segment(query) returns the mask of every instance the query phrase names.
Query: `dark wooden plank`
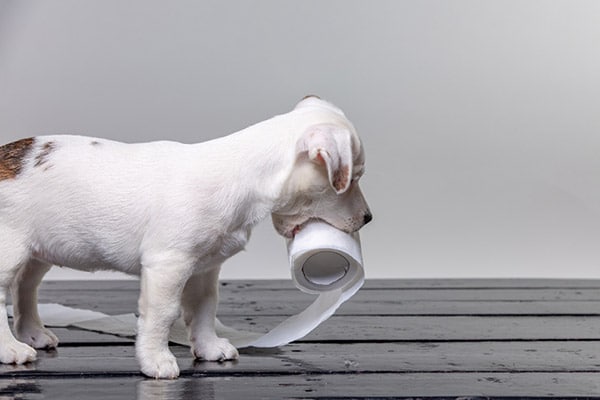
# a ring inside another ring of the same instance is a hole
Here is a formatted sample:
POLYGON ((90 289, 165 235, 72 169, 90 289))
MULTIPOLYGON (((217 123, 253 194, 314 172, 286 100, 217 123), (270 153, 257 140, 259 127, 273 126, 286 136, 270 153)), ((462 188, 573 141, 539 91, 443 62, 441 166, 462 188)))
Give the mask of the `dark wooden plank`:
POLYGON ((18 398, 81 399, 97 400, 112 399, 225 399, 327 398, 333 399, 350 398, 368 398, 372 399, 430 397, 445 399, 461 397, 556 397, 600 397, 599 373, 536 373, 526 374, 492 373, 408 374, 379 374, 328 374, 273 376, 237 376, 233 377, 205 376, 183 377, 177 380, 157 380, 129 377, 118 377, 99 379, 12 379, 0 380, 0 393, 18 398))
MULTIPOLYGON (((600 289, 562 289, 558 288, 520 289, 460 289, 414 290, 416 289, 394 290, 387 289, 373 290, 362 290, 340 308, 337 315, 371 315, 375 313, 382 315, 531 315, 600 315, 600 289)), ((314 296, 307 295, 295 289, 279 290, 244 288, 226 286, 221 289, 221 297, 219 311, 220 315, 290 315, 300 311, 313 301, 314 296)), ((135 312, 137 308, 137 281, 127 285, 117 282, 117 288, 102 290, 84 290, 55 285, 50 289, 43 288, 39 297, 41 302, 57 302, 68 306, 85 308, 115 314, 135 312)), ((107 286, 112 284, 105 282, 107 286)))
MULTIPOLYGON (((517 289, 440 289, 436 290, 416 289, 409 289, 397 290, 393 289, 361 290, 352 299, 356 301, 369 301, 373 303, 383 301, 398 303, 404 301, 472 301, 476 302, 485 301, 594 301, 600 302, 600 289, 565 289, 561 288, 517 289)), ((221 290, 220 297, 223 302, 229 301, 238 303, 279 301, 283 298, 292 302, 314 297, 297 290, 260 290, 239 289, 235 290, 221 290)))
POLYGON ((85 291, 97 291, 101 292, 109 290, 120 291, 139 290, 140 283, 138 279, 132 279, 128 280, 47 280, 43 281, 40 287, 41 290, 57 290, 61 291, 65 289, 85 291))
MULTIPOLYGON (((511 341, 550 340, 600 340, 600 317, 426 317, 376 317, 360 316, 351 318, 335 315, 301 340, 307 342, 332 342, 399 341, 511 341)), ((63 344, 97 343, 129 343, 130 339, 109 335, 98 335, 92 332, 85 332, 74 329, 52 328, 58 335, 63 344)), ((264 331, 281 321, 281 317, 266 317, 258 316, 239 318, 225 316, 222 321, 238 329, 252 330, 259 332, 264 331)))
POLYGON ((365 289, 420 289, 418 288, 433 290, 447 288, 481 289, 492 288, 519 288, 523 289, 532 288, 600 288, 600 279, 571 279, 557 278, 553 279, 543 278, 526 279, 522 278, 488 278, 484 279, 444 278, 442 279, 367 279, 364 284, 365 289))
MULTIPOLYGON (((542 278, 532 279, 517 279, 513 278, 491 279, 450 279, 446 278, 440 279, 368 279, 368 270, 367 277, 363 288, 367 290, 386 289, 395 289, 399 290, 410 289, 423 289, 434 290, 447 288, 458 289, 520 288, 524 289, 531 288, 600 288, 600 279, 546 279, 542 278)), ((231 280, 220 283, 224 286, 230 286, 238 288, 250 288, 259 290, 266 289, 289 289, 294 287, 291 280, 231 280)))
MULTIPOLYGON (((302 340, 311 342, 332 341, 340 342, 389 341, 484 341, 561 340, 600 340, 600 317, 580 317, 576 316, 546 317, 449 317, 445 316, 433 317, 360 316, 350 317, 334 315, 302 340)), ((265 332, 279 323, 283 317, 258 316, 244 317, 223 316, 223 322, 238 329, 265 332)), ((74 329, 66 329, 53 328, 64 343, 88 343, 92 341, 115 343, 128 342, 128 339, 110 335, 92 335, 92 333, 83 333, 74 329)))
MULTIPOLYGON (((349 301, 343 304, 335 314, 342 315, 404 315, 571 315, 600 315, 600 300, 561 300, 557 301, 541 300, 487 300, 481 299, 477 301, 440 299, 441 300, 407 300, 394 298, 394 293, 386 290, 379 292, 359 292, 349 301)), ((312 296, 296 292, 263 292, 255 291, 251 293, 222 293, 219 306, 219 315, 292 315, 303 310, 314 300, 312 296), (280 298, 285 298, 290 301, 282 302, 280 298)), ((41 293, 39 297, 40 303, 58 303, 72 307, 89 309, 113 315, 129 313, 135 313, 137 309, 137 292, 87 292, 82 294, 65 291, 66 292, 41 293)))
MULTIPOLYGON (((596 316, 600 315, 600 289, 543 289, 485 289, 391 290, 387 289, 373 290, 361 290, 337 311, 337 315, 455 315, 577 315, 596 316)), ((285 295, 280 291, 236 289, 231 291, 222 289, 219 311, 220 315, 289 315, 299 312, 311 302, 314 298, 296 290, 285 291, 285 295), (287 302, 281 302, 282 296, 287 302)))
MULTIPOLYGON (((355 316, 383 315, 388 316, 492 316, 496 315, 515 316, 600 316, 600 301, 575 301, 559 302, 537 301, 481 301, 477 302, 465 301, 441 301, 437 302, 419 301, 403 301, 399 302, 352 299, 344 304, 336 311, 336 315, 355 316)), ((279 316, 292 315, 301 311, 309 305, 310 301, 303 300, 284 304, 280 301, 253 301, 246 303, 223 300, 219 306, 219 316, 258 316, 279 316)))
MULTIPOLYGON (((307 341, 339 341, 343 342, 360 341, 436 341, 504 340, 600 340, 600 317, 582 317, 578 316, 554 317, 448 317, 444 316, 436 317, 357 316, 350 317, 335 315, 302 340, 307 341)), ((223 322, 238 329, 246 329, 258 331, 264 331, 280 322, 282 317, 256 316, 240 318, 224 316, 223 322)))
POLYGON ((103 312, 112 315, 131 313, 137 312, 138 291, 131 290, 111 291, 113 290, 101 291, 76 291, 62 290, 60 291, 40 291, 38 301, 40 303, 58 303, 69 307, 80 308, 103 312))
MULTIPOLYGON (((506 279, 366 279, 364 286, 364 290, 379 289, 426 289, 430 290, 445 289, 485 289, 494 288, 498 289, 513 288, 552 288, 595 289, 600 288, 600 279, 516 279, 508 278, 506 279)), ((136 278, 129 280, 100 280, 78 281, 59 281, 51 280, 42 282, 42 288, 46 290, 62 290, 66 288, 84 290, 139 290, 139 282, 136 278)), ((285 280, 229 280, 221 282, 221 286, 237 289, 254 289, 258 290, 271 289, 277 290, 282 289, 295 289, 290 279, 285 280)))
MULTIPOLYGON (((249 374, 277 375, 329 373, 349 374, 354 373, 411 373, 502 372, 523 373, 546 372, 566 372, 577 373, 600 372, 599 342, 564 342, 499 343, 495 342, 465 343, 384 343, 351 344, 295 343, 276 349, 242 349, 239 361, 221 363, 193 361, 188 348, 180 346, 170 346, 177 358, 183 375, 203 374, 233 376, 249 374)), ((51 352, 39 351, 37 362, 22 366, 0 365, 0 376, 11 376, 16 378, 48 376, 94 376, 106 374, 122 376, 136 376, 139 370, 133 345, 63 347, 51 352)))
POLYGON ((60 346, 64 347, 69 346, 94 345, 99 346, 105 346, 119 344, 131 344, 135 341, 131 338, 120 337, 113 335, 81 330, 76 328, 50 328, 58 337, 60 342, 60 346))
POLYGON ((278 376, 260 379, 248 376, 224 379, 215 378, 193 379, 183 379, 173 382, 143 380, 137 387, 137 394, 149 399, 155 393, 166 394, 164 398, 176 393, 177 398, 228 398, 235 399, 260 398, 264 399, 283 398, 385 398, 436 396, 451 397, 495 396, 600 396, 599 373, 570 374, 566 373, 535 373, 531 374, 487 373, 466 374, 462 373, 442 374, 339 374, 278 376))

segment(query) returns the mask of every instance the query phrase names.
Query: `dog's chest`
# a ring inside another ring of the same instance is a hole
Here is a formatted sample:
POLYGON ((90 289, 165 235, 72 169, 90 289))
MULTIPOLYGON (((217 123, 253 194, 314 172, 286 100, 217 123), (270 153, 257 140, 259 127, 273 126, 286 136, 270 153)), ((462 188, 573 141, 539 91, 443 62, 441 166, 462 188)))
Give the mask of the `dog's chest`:
POLYGON ((250 227, 237 229, 231 232, 221 234, 216 237, 216 240, 211 247, 211 250, 207 252, 206 257, 201 256, 201 260, 205 260, 207 264, 218 262, 222 262, 228 258, 243 250, 250 237, 250 227))

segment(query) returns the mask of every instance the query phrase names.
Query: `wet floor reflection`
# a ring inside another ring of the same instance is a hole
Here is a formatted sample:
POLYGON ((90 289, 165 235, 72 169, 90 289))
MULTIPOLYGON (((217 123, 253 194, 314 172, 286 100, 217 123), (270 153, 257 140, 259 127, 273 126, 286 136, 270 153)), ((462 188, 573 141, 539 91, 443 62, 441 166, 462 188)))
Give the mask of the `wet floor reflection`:
POLYGON ((11 379, 9 380, 0 380, 0 399, 18 399, 35 398, 40 394, 42 393, 41 387, 33 380, 11 379))
POLYGON ((164 400, 195 399, 210 400, 215 398, 215 390, 213 378, 203 378, 168 380, 156 380, 146 379, 139 382, 137 386, 137 400, 164 400))
POLYGON ((39 359, 33 362, 29 362, 25 364, 0 364, 0 376, 5 375, 11 375, 15 373, 19 373, 33 371, 37 370, 39 359))

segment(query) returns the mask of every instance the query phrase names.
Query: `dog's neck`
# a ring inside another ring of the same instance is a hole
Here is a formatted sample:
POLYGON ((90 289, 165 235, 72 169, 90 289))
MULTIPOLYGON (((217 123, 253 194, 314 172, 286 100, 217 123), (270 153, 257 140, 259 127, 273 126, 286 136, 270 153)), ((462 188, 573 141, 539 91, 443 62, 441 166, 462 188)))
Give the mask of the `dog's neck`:
POLYGON ((210 212, 218 220, 225 225, 227 231, 247 230, 269 215, 276 203, 282 187, 294 164, 294 138, 291 131, 292 127, 287 117, 272 118, 227 136, 190 146, 191 151, 184 156, 180 154, 180 162, 185 164, 190 176, 195 177, 190 184, 198 189, 197 199, 218 195, 220 200, 210 212))
MULTIPOLYGON (((224 203, 223 216, 228 215, 233 225, 248 226, 256 224, 277 209, 284 186, 294 167, 297 158, 296 143, 311 125, 326 122, 339 122, 340 115, 327 110, 313 109, 301 109, 277 116, 211 142, 211 150, 220 157, 219 162, 225 162, 230 167, 221 172, 221 182, 231 182, 229 188, 221 187, 221 191, 226 191, 227 204, 236 205, 236 209, 229 209, 224 203)), ((199 152, 205 151, 206 147, 201 143, 196 145, 199 152)))

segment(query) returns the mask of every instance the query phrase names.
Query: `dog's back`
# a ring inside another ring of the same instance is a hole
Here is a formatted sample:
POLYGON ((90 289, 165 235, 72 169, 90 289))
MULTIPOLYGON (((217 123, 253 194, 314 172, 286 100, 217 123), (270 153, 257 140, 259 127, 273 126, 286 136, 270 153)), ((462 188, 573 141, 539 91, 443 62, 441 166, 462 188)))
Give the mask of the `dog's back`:
POLYGON ((107 140, 65 135, 25 139, 0 147, 0 247, 17 245, 21 240, 28 244, 29 253, 51 263, 89 270, 101 268, 114 268, 128 272, 137 266, 142 232, 152 208, 157 206, 158 197, 152 196, 152 186, 164 186, 169 179, 161 165, 166 161, 158 159, 159 148, 182 146, 176 143, 167 142, 131 145, 107 140), (126 225, 140 229, 125 230, 119 229, 126 225))

